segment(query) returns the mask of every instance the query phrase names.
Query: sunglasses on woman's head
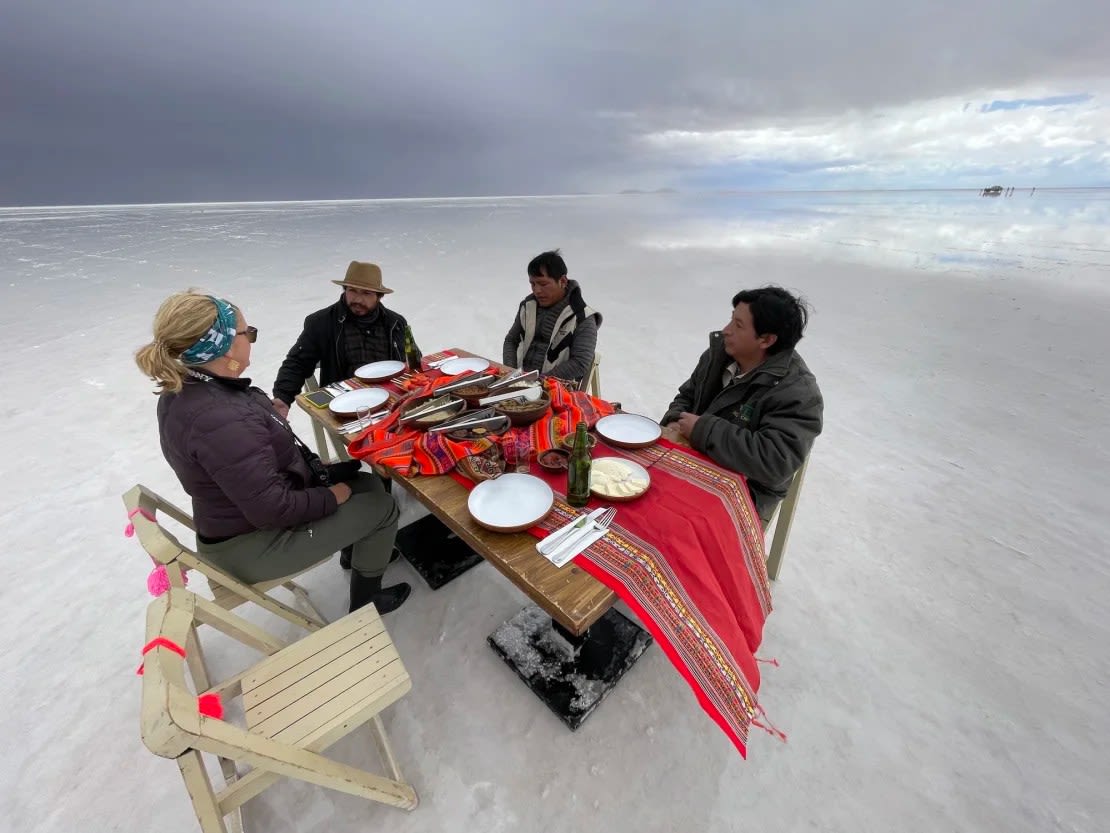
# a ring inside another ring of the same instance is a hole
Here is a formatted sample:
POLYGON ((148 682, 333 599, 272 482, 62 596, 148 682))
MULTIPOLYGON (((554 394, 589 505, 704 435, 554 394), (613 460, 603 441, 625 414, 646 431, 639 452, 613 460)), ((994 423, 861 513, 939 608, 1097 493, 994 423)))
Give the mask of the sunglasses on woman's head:
POLYGON ((246 335, 248 342, 253 343, 257 342, 258 332, 258 328, 249 325, 245 330, 240 331, 236 331, 235 335, 246 335))

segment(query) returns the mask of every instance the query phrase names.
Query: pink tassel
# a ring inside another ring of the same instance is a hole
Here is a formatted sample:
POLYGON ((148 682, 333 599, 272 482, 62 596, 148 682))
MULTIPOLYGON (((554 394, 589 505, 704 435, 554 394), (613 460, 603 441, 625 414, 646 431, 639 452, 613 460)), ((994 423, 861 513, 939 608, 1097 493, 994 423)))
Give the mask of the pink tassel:
MULTIPOLYGON (((172 587, 165 565, 159 564, 152 570, 147 579, 147 588, 150 595, 157 597, 168 591, 172 587)), ((188 574, 184 572, 182 574, 184 584, 188 586, 188 574)))
POLYGON ((129 520, 138 514, 152 522, 156 522, 156 518, 144 508, 139 507, 129 512, 127 516, 128 522, 124 530, 124 535, 129 538, 133 537, 135 533, 134 524, 129 520))
POLYGON ((778 729, 770 722, 764 709, 761 705, 757 704, 757 708, 766 722, 766 725, 754 719, 751 722, 751 724, 765 731, 769 734, 785 743, 787 742, 787 735, 778 729))
POLYGON ((775 667, 779 667, 781 665, 777 659, 778 658, 764 659, 755 656, 756 663, 763 663, 771 665, 775 667))
POLYGON ((223 708, 219 693, 202 694, 198 699, 198 711, 203 715, 218 719, 223 719, 223 708))

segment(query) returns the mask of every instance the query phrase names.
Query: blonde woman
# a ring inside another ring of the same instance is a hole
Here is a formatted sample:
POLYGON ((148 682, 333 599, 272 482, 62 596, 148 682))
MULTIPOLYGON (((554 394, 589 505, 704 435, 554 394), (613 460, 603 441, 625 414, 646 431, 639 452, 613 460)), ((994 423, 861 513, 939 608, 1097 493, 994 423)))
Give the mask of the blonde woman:
POLYGON ((382 614, 400 607, 412 589, 405 583, 383 589, 381 580, 393 549, 398 515, 396 504, 377 477, 349 466, 326 467, 298 440, 285 420, 275 412, 269 397, 243 377, 258 331, 247 323, 241 311, 223 299, 190 291, 171 296, 160 306, 153 323, 154 340, 136 353, 137 366, 156 383, 159 398, 157 412, 162 452, 192 500, 199 550, 204 557, 245 582, 255 583, 294 574, 351 545, 352 553, 350 611, 372 602, 382 614))

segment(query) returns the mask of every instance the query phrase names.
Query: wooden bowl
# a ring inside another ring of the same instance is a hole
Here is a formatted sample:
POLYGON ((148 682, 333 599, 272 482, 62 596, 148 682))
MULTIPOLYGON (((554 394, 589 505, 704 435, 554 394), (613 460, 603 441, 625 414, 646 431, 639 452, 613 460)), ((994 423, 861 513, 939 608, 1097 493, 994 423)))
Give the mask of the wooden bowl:
POLYGON ((515 427, 521 427, 530 425, 542 418, 550 410, 551 404, 550 397, 545 391, 539 399, 533 402, 526 402, 522 403, 508 400, 497 403, 492 406, 496 412, 507 416, 515 427))
MULTIPOLYGON (((575 436, 573 433, 563 436, 560 440, 560 446, 565 449, 568 453, 573 450, 575 436)), ((587 434, 588 447, 591 451, 596 445, 598 440, 596 436, 592 434, 587 434)))
MULTIPOLYGON (((479 400, 488 396, 492 395, 488 387, 508 375, 506 371, 497 374, 497 378, 493 379, 486 383, 471 385, 456 389, 450 392, 451 395, 456 396, 465 400, 469 407, 476 408, 480 407, 479 400)), ((500 389, 497 393, 506 392, 500 389)))
POLYGON ((553 448, 540 453, 537 457, 538 464, 543 468, 549 471, 555 472, 566 471, 569 465, 570 452, 557 448, 553 448))

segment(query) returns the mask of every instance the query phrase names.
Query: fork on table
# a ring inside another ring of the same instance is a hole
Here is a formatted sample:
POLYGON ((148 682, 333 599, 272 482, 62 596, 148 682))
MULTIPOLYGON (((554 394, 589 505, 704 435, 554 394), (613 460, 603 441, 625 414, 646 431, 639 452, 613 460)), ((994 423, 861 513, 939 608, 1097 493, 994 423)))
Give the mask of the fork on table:
POLYGON ((598 538, 602 537, 608 530, 615 517, 616 507, 610 507, 595 519, 586 524, 584 528, 572 534, 551 553, 547 556, 556 566, 560 566, 583 549, 583 542, 597 531, 602 533, 598 538))

